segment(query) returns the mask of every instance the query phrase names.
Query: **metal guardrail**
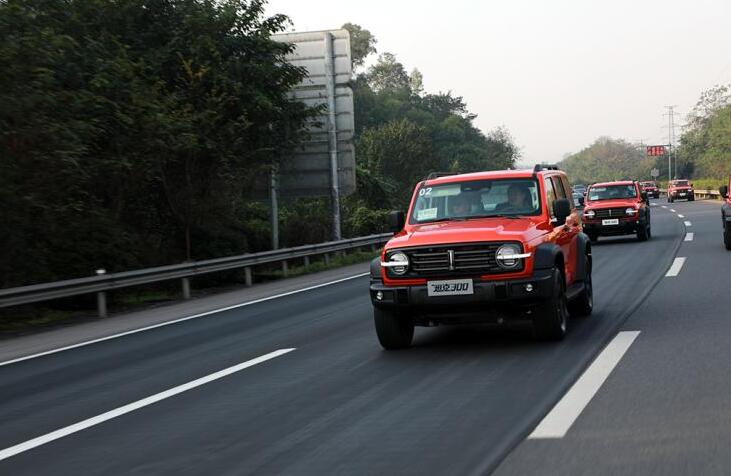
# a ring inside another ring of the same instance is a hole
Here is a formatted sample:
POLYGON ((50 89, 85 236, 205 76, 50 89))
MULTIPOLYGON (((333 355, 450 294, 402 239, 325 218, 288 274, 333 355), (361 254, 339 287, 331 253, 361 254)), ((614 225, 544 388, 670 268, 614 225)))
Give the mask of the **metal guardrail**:
MULTIPOLYGON (((719 191, 715 190, 694 190, 694 194, 695 198, 706 199, 720 199, 721 197, 719 191)), ((667 189, 659 189, 661 194, 667 194, 667 189)))
POLYGON ((128 287, 176 279, 182 279, 183 298, 190 298, 190 277, 222 271, 244 268, 246 286, 252 286, 252 267, 256 265, 281 262, 284 276, 288 271, 287 261, 302 258, 306 266, 309 265, 309 258, 313 256, 324 255, 326 263, 329 263, 329 254, 369 246, 374 247, 384 243, 394 235, 388 233, 362 237, 242 255, 226 257, 116 273, 107 273, 103 270, 97 270, 96 276, 45 283, 12 288, 0 289, 0 308, 32 303, 92 293, 97 293, 97 306, 100 317, 106 317, 107 313, 105 292, 128 287))

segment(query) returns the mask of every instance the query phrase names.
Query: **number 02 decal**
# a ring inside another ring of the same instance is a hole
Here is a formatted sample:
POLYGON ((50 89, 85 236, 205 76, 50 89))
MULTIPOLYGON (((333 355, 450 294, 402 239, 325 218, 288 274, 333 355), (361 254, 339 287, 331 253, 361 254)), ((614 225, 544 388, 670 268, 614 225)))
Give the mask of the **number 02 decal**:
POLYGON ((420 189, 419 193, 419 197, 420 196, 430 195, 432 190, 431 186, 426 188, 424 188, 420 189))

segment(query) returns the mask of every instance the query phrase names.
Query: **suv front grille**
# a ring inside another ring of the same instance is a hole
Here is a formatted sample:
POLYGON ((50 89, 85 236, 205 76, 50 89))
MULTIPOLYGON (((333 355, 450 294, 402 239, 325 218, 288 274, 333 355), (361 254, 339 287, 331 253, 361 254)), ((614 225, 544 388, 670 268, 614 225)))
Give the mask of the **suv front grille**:
POLYGON ((627 207, 622 208, 613 208, 599 209, 595 209, 595 218, 616 218, 623 217, 627 216, 625 211, 627 207))
POLYGON ((401 277, 419 277, 465 275, 493 274, 519 271, 523 269, 523 262, 517 268, 506 270, 499 266, 495 257, 498 248, 505 243, 498 242, 496 243, 485 243, 469 245, 445 245, 397 250, 407 254, 410 262, 409 271, 401 277))

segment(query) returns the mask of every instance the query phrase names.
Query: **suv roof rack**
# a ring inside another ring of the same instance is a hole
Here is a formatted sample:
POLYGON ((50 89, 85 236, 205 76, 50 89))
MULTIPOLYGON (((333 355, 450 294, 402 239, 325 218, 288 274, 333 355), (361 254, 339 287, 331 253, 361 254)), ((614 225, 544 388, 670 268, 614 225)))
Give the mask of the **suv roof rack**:
POLYGON ((540 164, 536 164, 533 170, 534 172, 538 172, 544 170, 560 170, 557 165, 540 164))
POLYGON ((457 174, 453 172, 430 172, 426 178, 423 180, 429 180, 441 177, 455 175, 457 174))

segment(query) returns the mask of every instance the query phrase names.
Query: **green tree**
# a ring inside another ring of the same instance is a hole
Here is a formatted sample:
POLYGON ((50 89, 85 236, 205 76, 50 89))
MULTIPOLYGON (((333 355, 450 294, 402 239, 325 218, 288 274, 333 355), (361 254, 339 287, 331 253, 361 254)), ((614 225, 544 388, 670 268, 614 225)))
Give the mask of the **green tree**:
POLYGON ((247 189, 260 171, 265 170, 298 142, 311 111, 286 97, 289 90, 303 78, 304 71, 285 63, 284 56, 292 47, 269 39, 288 21, 285 16, 264 17, 262 0, 178 0, 170 3, 151 0, 31 0, 0 2, 0 172, 0 195, 3 227, 13 231, 0 237, 0 287, 89 274, 99 266, 117 270, 245 251, 257 240, 247 222, 247 189))
POLYGON ((561 169, 565 170, 573 183, 587 183, 618 180, 650 180, 650 171, 655 165, 655 159, 645 157, 645 151, 640 147, 624 140, 605 137, 600 137, 592 144, 581 151, 571 155, 560 162, 561 169))
POLYGON ((345 23, 341 28, 349 31, 350 35, 351 53, 351 60, 353 69, 363 66, 365 60, 369 55, 377 52, 376 45, 377 41, 370 31, 362 28, 360 25, 351 23, 345 23))

